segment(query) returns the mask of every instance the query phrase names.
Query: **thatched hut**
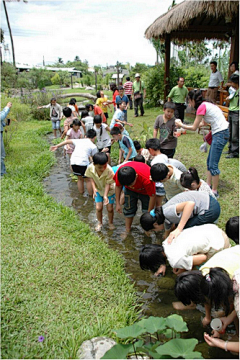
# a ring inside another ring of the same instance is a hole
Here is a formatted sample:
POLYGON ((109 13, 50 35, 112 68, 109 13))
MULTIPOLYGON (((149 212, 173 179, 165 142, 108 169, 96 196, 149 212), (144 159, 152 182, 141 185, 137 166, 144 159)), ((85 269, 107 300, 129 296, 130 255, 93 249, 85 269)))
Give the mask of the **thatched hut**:
POLYGON ((170 41, 176 39, 180 41, 201 41, 205 39, 211 39, 228 40, 231 38, 230 62, 239 60, 239 1, 210 1, 204 0, 190 1, 186 0, 181 3, 174 6, 171 10, 157 18, 147 29, 144 36, 148 39, 154 38, 165 42, 165 46, 166 50, 165 55, 165 98, 168 91, 168 84, 170 61, 170 41))

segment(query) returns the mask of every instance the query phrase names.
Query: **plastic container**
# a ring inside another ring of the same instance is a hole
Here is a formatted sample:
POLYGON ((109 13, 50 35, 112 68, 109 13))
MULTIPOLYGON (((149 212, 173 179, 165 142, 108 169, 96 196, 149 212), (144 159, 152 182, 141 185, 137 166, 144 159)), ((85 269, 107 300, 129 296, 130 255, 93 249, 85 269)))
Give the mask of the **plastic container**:
POLYGON ((186 129, 182 128, 179 130, 181 130, 181 134, 186 134, 186 132, 187 134, 186 129))
POLYGON ((219 333, 223 333, 226 331, 222 330, 222 321, 218 318, 216 318, 212 320, 210 324, 211 328, 214 330, 218 331, 219 333))

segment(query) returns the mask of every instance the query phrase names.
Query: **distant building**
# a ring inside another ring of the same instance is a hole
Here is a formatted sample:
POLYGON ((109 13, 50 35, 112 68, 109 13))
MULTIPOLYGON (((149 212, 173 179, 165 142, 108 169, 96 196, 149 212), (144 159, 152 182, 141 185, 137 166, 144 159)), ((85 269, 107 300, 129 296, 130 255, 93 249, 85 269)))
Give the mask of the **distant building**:
POLYGON ((65 71, 74 76, 78 78, 81 78, 82 76, 82 72, 76 69, 75 67, 71 68, 50 67, 44 66, 31 66, 27 64, 22 64, 18 63, 17 62, 16 67, 19 72, 28 71, 34 68, 39 69, 43 69, 54 72, 65 71))

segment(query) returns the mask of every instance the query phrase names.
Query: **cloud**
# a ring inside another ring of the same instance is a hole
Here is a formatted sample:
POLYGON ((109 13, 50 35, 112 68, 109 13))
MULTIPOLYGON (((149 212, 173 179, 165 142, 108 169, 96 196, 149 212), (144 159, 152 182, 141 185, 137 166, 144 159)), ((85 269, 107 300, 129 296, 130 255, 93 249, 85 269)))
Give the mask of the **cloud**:
MULTIPOLYGON (((91 65, 100 65, 114 64, 118 61, 125 63, 129 62, 133 65, 138 62, 154 64, 156 55, 153 46, 144 37, 144 33, 147 27, 171 5, 172 0, 129 0, 123 1, 115 0, 111 2, 106 0, 58 1, 37 1, 29 0, 28 4, 20 3, 6 3, 12 28, 14 39, 16 58, 18 62, 40 63, 44 54, 45 61, 56 61, 60 56, 64 61, 71 60, 77 55, 83 60, 87 59, 91 65)), ((5 42, 10 43, 5 17, 2 10, 2 26, 5 32, 5 42)))

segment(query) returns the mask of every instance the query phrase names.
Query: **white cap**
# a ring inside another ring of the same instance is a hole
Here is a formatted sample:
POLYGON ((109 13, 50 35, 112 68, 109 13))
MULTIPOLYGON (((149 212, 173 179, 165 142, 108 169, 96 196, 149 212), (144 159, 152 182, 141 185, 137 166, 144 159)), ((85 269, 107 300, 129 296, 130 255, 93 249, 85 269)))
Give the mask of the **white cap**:
POLYGON ((138 73, 136 73, 135 78, 140 77, 140 74, 138 73))

